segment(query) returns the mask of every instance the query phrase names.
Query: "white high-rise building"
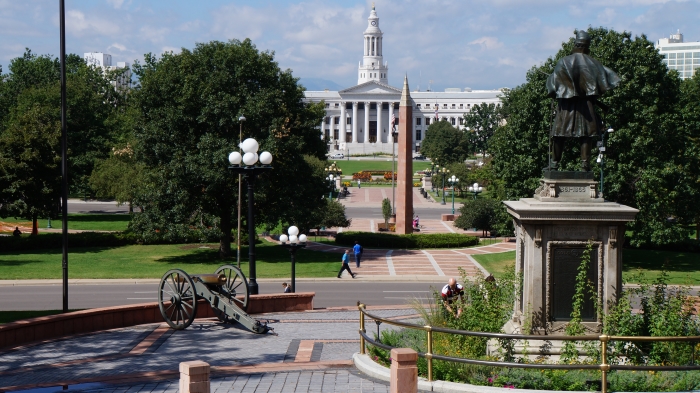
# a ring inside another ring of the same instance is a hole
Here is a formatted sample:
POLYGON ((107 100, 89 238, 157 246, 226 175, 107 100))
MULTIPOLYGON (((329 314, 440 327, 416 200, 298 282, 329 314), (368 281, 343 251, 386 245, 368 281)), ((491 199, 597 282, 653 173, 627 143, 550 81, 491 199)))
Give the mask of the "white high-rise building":
POLYGON ((700 66, 700 42, 684 42, 683 36, 678 29, 677 34, 671 34, 669 38, 663 38, 658 40, 655 46, 664 57, 664 61, 670 70, 677 70, 682 79, 691 78, 700 66))
POLYGON ((99 52, 90 52, 88 53, 84 53, 84 59, 87 64, 101 68, 103 72, 127 69, 124 72, 120 73, 112 83, 117 89, 126 89, 130 88, 131 75, 130 64, 127 62, 117 62, 116 66, 112 66, 112 55, 99 52))
MULTIPOLYGON (((383 59, 383 33, 379 28, 379 18, 373 6, 368 19, 368 26, 363 35, 363 57, 358 68, 358 85, 338 91, 305 91, 305 99, 310 102, 325 102, 326 116, 319 126, 322 138, 327 142, 329 151, 336 151, 354 155, 392 152, 391 119, 395 114, 398 126, 398 108, 402 90, 388 85, 388 65, 383 59)), ((468 88, 449 88, 443 92, 421 91, 411 91, 414 106, 413 113, 413 145, 415 151, 419 151, 421 142, 429 125, 437 119, 447 121, 457 128, 462 128, 463 115, 474 106, 484 103, 500 104, 501 90, 472 90, 468 88)))

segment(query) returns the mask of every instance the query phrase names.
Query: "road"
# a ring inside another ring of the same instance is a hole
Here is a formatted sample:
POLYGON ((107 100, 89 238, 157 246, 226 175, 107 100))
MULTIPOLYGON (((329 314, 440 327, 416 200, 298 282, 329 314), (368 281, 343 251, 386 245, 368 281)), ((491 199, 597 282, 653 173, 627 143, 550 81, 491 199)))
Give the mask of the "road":
MULTIPOLYGON (((407 304, 414 298, 421 298, 426 301, 432 297, 432 288, 441 289, 442 283, 392 282, 357 282, 347 277, 338 281, 318 282, 297 282, 297 292, 315 292, 314 307, 319 308, 354 306, 358 300, 370 305, 400 305, 407 304)), ((95 308, 157 301, 157 291, 158 283, 145 284, 123 284, 73 285, 69 286, 69 308, 74 309, 95 308)), ((0 286, 0 310, 46 310, 62 308, 62 285, 34 285, 32 286, 0 286)), ((261 294, 281 293, 282 281, 268 282, 259 282, 261 294)))

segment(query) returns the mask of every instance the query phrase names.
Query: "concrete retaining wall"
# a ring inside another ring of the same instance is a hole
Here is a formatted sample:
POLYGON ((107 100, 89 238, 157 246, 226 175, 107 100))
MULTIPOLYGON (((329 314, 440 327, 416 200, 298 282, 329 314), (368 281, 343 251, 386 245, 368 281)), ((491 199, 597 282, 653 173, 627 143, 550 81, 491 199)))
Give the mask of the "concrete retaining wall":
MULTIPOLYGON (((164 322, 158 307, 158 302, 92 309, 22 320, 11 323, 0 325, 0 348, 14 347, 40 341, 72 335, 150 323, 164 322)), ((249 296, 248 313, 255 314, 273 312, 304 311, 313 309, 314 292, 266 295, 253 295, 249 296)), ((197 309, 197 318, 206 318, 215 316, 208 302, 200 299, 197 309)))

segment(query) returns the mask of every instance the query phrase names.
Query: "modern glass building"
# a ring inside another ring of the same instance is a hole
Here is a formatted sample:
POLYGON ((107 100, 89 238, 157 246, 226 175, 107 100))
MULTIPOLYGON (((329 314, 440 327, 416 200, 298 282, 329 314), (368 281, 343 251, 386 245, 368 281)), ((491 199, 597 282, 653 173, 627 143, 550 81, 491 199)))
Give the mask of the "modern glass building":
POLYGON ((685 79, 693 76, 696 70, 700 68, 700 42, 683 42, 683 36, 679 31, 675 34, 671 34, 669 38, 663 38, 658 40, 655 46, 664 57, 664 61, 667 65, 669 69, 677 70, 681 78, 685 79))

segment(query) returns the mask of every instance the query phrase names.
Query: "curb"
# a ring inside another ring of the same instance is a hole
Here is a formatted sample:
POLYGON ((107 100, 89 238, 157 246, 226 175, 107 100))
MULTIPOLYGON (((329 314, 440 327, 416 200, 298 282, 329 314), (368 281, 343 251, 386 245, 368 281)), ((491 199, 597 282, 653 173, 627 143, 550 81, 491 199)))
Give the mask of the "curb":
MULTIPOLYGON (((503 387, 482 386, 444 381, 429 381, 425 378, 419 377, 417 386, 419 390, 447 393, 490 393, 505 392, 503 387)), ((371 360, 369 356, 365 354, 355 353, 352 358, 355 367, 360 371, 370 376, 387 382, 391 382, 391 374, 390 369, 380 365, 371 360)), ((546 390, 516 389, 508 389, 509 392, 526 393, 555 393, 560 391, 546 390)), ((582 391, 572 391, 568 393, 586 393, 582 391)))

